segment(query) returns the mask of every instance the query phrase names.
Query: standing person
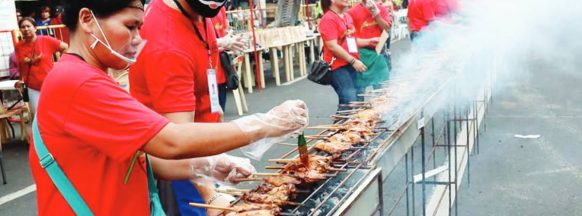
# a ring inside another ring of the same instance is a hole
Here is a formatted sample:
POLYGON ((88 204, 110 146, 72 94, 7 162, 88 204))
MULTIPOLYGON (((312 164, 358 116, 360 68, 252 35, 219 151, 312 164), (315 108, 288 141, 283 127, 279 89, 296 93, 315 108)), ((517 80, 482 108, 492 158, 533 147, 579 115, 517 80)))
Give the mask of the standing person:
POLYGON ((28 88, 28 98, 27 102, 30 101, 32 110, 36 111, 41 88, 44 80, 48 72, 53 68, 53 56, 54 54, 63 52, 69 46, 65 43, 49 36, 39 35, 35 35, 36 29, 34 20, 29 17, 24 17, 18 24, 23 37, 23 40, 18 43, 15 48, 21 78, 28 88))
MULTIPOLYGON (((218 14, 225 1, 174 0, 156 0, 149 4, 143 26, 141 30, 141 35, 148 43, 139 58, 137 64, 130 68, 130 91, 133 96, 148 107, 170 119, 173 123, 200 122, 220 122, 222 117, 217 84, 226 82, 225 76, 219 77, 217 69, 220 65, 219 54, 219 42, 211 18, 218 14), (211 8, 208 4, 214 4, 219 7, 211 8)), ((186 180, 178 180, 173 182, 160 181, 159 186, 164 206, 168 215, 206 215, 206 209, 190 207, 188 202, 206 202, 216 194, 212 185, 196 183, 186 180)))
POLYGON ((407 14, 410 32, 410 36, 412 41, 413 41, 418 37, 420 32, 432 22, 435 18, 435 14, 433 0, 411 0, 408 6, 408 14, 407 14))
MULTIPOLYGON (((68 28, 64 27, 62 27, 54 30, 54 36, 59 39, 65 42, 65 43, 69 43, 69 32, 68 28)), ((62 6, 57 6, 55 9, 55 15, 56 15, 51 21, 50 25, 59 25, 63 24, 62 17, 62 15, 64 11, 64 7, 62 6)))
POLYGON ((363 93, 368 86, 379 88, 381 83, 389 79, 389 70, 385 48, 379 53, 381 54, 376 53, 376 45, 379 38, 384 31, 388 32, 390 31, 391 21, 388 10, 379 3, 372 0, 366 0, 354 6, 346 12, 353 18, 357 37, 362 43, 366 40, 374 41, 364 45, 359 50, 359 55, 362 62, 366 65, 367 69, 365 72, 359 73, 358 72, 356 81, 358 88, 358 93, 363 93))
MULTIPOLYGON (((218 47, 220 52, 232 51, 236 53, 241 52, 246 48, 246 44, 243 40, 243 34, 233 35, 228 33, 229 25, 226 13, 226 7, 222 7, 217 15, 211 19, 216 33, 218 47)), ((226 109, 227 90, 227 74, 222 64, 219 57, 217 65, 217 79, 218 83, 219 99, 220 105, 223 111, 227 110, 226 109)))
POLYGON ((21 22, 19 21, 22 20, 23 17, 21 12, 20 8, 16 8, 16 12, 17 22, 21 22))
POLYGON ((107 68, 123 69, 135 62, 138 48, 143 41, 138 31, 143 22, 143 0, 65 0, 64 22, 71 29, 71 46, 47 77, 40 100, 37 117, 33 124, 33 147, 29 152, 30 165, 37 188, 38 215, 87 215, 91 213, 80 211, 73 212, 72 206, 86 204, 89 211, 96 215, 150 215, 151 206, 159 207, 156 193, 148 194, 148 180, 152 171, 158 178, 171 179, 197 179, 207 175, 219 180, 244 177, 251 174, 249 170, 221 156, 194 158, 219 154, 245 145, 252 141, 269 136, 280 136, 297 130, 305 125, 307 120, 304 104, 298 101, 288 101, 265 114, 244 117, 227 123, 204 124, 194 123, 177 124, 147 108, 124 91, 106 72, 107 68), (49 175, 56 164, 61 169, 65 179, 70 181, 72 190, 66 192, 57 188, 49 175), (79 198, 70 203, 62 197, 69 195, 71 191, 79 192, 79 198), (44 144, 49 153, 41 157, 37 151, 44 144))
POLYGON ((318 29, 324 42, 323 53, 323 59, 331 65, 331 84, 338 96, 339 101, 338 110, 342 110, 346 106, 340 106, 357 100, 356 73, 366 71, 366 67, 359 59, 355 32, 355 28, 351 16, 346 13, 348 6, 348 0, 320 0, 324 14, 319 23, 318 29))
MULTIPOLYGON (((50 7, 45 5, 40 8, 40 15, 36 20, 36 26, 40 27, 49 26, 51 22, 51 9, 50 7)), ((37 33, 39 35, 47 35, 54 36, 54 32, 50 29, 41 29, 43 30, 38 30, 37 33)))

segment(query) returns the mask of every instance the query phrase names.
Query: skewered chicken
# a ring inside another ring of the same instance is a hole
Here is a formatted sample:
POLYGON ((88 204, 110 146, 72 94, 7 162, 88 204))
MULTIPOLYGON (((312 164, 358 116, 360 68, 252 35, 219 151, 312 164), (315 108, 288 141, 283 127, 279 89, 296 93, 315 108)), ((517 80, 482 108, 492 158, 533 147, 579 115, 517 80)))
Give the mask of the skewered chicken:
POLYGON ((287 184, 289 184, 296 185, 301 183, 301 181, 295 177, 286 175, 282 175, 278 176, 274 176, 268 177, 263 180, 269 184, 275 186, 281 186, 287 184))
POLYGON ((315 155, 309 155, 309 166, 306 167, 305 165, 301 163, 297 160, 291 162, 286 165, 282 171, 283 174, 289 174, 294 176, 304 181, 309 183, 311 182, 315 182, 319 180, 326 179, 325 173, 331 168, 332 157, 315 155))
POLYGON ((352 145, 350 143, 340 142, 328 142, 323 141, 316 143, 314 146, 315 149, 325 152, 332 155, 338 154, 351 148, 352 145))
MULTIPOLYGON (((265 193, 261 192, 253 192, 245 193, 242 198, 244 200, 248 202, 259 203, 271 204, 280 205, 285 205, 288 201, 291 194, 291 188, 289 188, 285 186, 281 186, 279 187, 275 187, 273 188, 269 191, 265 193)), ((293 189, 294 191, 294 186, 293 189)))

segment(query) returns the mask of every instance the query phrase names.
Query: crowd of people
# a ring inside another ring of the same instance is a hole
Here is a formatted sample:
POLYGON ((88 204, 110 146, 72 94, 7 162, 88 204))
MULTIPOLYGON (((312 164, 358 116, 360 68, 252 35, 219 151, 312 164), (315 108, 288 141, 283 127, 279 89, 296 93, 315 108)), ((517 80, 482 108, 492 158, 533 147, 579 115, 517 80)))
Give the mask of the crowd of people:
MULTIPOLYGON (((255 170, 248 159, 228 155, 223 153, 264 138, 289 135, 307 125, 308 117, 306 105, 298 100, 287 101, 263 114, 254 114, 226 123, 222 122, 227 93, 225 65, 221 64, 220 53, 226 51, 239 52, 248 46, 243 36, 229 33, 224 0, 153 0, 145 7, 145 0, 92 0, 84 1, 64 0, 65 6, 56 8, 57 16, 50 16, 50 7, 42 7, 38 18, 24 17, 17 11, 21 39, 12 58, 25 88, 35 114, 32 130, 30 164, 37 187, 38 211, 40 215, 95 213, 99 215, 125 214, 147 214, 161 210, 169 215, 211 215, 217 213, 187 205, 192 202, 228 205, 232 197, 216 192, 215 181, 236 182, 237 178, 250 176, 255 170), (130 93, 120 87, 106 72, 110 70, 129 70, 130 93), (56 32, 38 27, 63 23, 68 29, 65 41, 54 39, 56 32), (61 169, 69 186, 54 178, 51 165, 61 169), (70 190, 81 196, 80 201, 70 202, 70 190), (153 176, 159 180, 153 190, 151 184, 153 176)), ((351 5, 348 0, 321 0, 322 15, 317 28, 323 40, 323 59, 331 64, 330 81, 338 97, 338 110, 344 109, 343 104, 363 100, 361 96, 367 88, 382 88, 381 84, 390 78, 389 36, 381 37, 391 29, 391 13, 397 8, 392 0, 379 1, 367 0, 351 5)), ((444 16, 456 7, 451 0, 410 0, 408 17, 413 38, 436 17, 444 16)))

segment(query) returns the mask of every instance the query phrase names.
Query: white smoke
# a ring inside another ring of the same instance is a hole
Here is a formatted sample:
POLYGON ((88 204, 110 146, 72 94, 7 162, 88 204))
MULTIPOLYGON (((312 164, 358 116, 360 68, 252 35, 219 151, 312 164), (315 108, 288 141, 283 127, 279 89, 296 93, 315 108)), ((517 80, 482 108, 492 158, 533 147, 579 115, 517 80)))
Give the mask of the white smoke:
MULTIPOLYGON (((575 0, 550 1, 546 0, 466 0, 460 2, 461 6, 458 12, 449 19, 434 21, 422 34, 419 40, 416 40, 410 52, 406 53, 394 66, 396 76, 414 77, 423 76, 431 77, 438 76, 457 76, 463 78, 456 83, 469 89, 484 80, 484 75, 495 70, 497 82, 504 82, 510 79, 518 79, 528 76, 528 71, 531 67, 535 67, 534 63, 541 63, 552 66, 553 70, 547 72, 549 77, 553 73, 577 73, 582 64, 582 1, 575 0)), ((428 78, 425 82, 436 81, 442 81, 438 79, 428 78)))

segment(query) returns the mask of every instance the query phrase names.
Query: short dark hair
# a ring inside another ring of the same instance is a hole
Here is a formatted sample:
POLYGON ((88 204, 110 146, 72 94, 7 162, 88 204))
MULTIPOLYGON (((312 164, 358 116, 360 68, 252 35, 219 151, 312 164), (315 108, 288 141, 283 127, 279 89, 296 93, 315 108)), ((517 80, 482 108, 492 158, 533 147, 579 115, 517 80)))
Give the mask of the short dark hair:
POLYGON ((49 10, 50 13, 51 8, 49 6, 45 5, 40 7, 40 12, 42 12, 46 10, 49 10))
POLYGON ((18 25, 19 29, 21 25, 24 21, 28 21, 29 22, 35 27, 37 26, 35 20, 31 17, 24 17, 18 22, 18 25))
POLYGON ((321 5, 322 9, 322 10, 324 13, 328 11, 330 7, 332 2, 330 1, 332 0, 320 0, 321 5))
MULTIPOLYGON (((63 16, 63 22, 71 31, 75 31, 77 26, 77 22, 79 17, 79 11, 83 8, 87 8, 93 11, 94 15, 98 17, 107 17, 131 5, 131 3, 138 0, 64 0, 63 3, 65 6, 63 16)), ((139 0, 143 5, 145 0, 139 0)))

